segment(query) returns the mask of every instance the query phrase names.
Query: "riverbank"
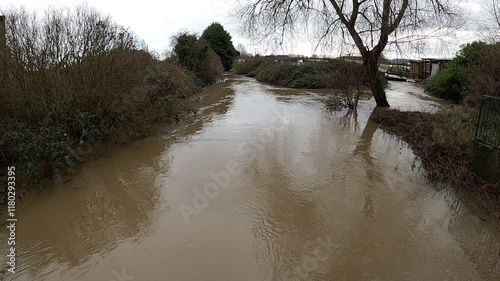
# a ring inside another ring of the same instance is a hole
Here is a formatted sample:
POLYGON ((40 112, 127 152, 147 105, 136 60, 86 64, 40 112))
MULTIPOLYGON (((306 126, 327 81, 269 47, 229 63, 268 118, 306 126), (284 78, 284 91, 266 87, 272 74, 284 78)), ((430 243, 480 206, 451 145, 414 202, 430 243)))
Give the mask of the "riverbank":
MULTIPOLYGON (((363 65, 358 63, 337 59, 326 62, 309 62, 305 63, 287 62, 280 62, 265 58, 244 58, 235 63, 235 70, 237 74, 254 78, 260 82, 283 87, 302 89, 320 89, 324 88, 335 89, 344 89, 347 85, 351 88, 359 86, 363 86, 367 84, 366 78, 363 74, 363 65)), ((385 80, 383 84, 387 84, 385 80)))
POLYGON ((422 162, 429 179, 435 182, 443 182, 449 184, 465 191, 472 196, 498 219, 500 218, 500 182, 496 181, 490 182, 483 178, 474 161, 475 152, 472 148, 478 113, 476 109, 463 106, 449 106, 434 113, 426 112, 407 112, 391 109, 376 109, 370 118, 379 124, 388 132, 398 136, 410 145, 416 155, 422 162))
MULTIPOLYGON (((83 68, 68 69, 66 73, 41 73, 37 74, 41 80, 36 80, 22 88, 18 88, 14 79, 6 88, 12 90, 12 94, 3 96, 7 101, 2 102, 0 117, 4 120, 0 127, 0 167, 15 165, 18 172, 18 180, 24 179, 28 184, 19 186, 17 194, 22 194, 21 186, 35 185, 44 186, 49 185, 48 179, 63 174, 72 173, 96 145, 106 142, 125 143, 140 139, 151 134, 159 123, 173 122, 192 112, 190 105, 190 99, 200 92, 201 88, 190 75, 179 66, 172 62, 156 60, 146 53, 138 51, 131 51, 113 56, 114 62, 108 66, 102 65, 107 59, 96 62, 101 68, 102 75, 94 78, 103 85, 93 89, 92 82, 86 83, 79 74, 83 68), (126 62, 129 66, 121 72, 113 69, 126 62), (35 88, 43 86, 50 93, 45 95, 35 88), (58 81, 42 82, 57 77, 58 81)), ((0 204, 5 203, 6 180, 4 168, 0 174, 0 204)), ((22 74, 21 81, 31 80, 27 74, 22 74)))

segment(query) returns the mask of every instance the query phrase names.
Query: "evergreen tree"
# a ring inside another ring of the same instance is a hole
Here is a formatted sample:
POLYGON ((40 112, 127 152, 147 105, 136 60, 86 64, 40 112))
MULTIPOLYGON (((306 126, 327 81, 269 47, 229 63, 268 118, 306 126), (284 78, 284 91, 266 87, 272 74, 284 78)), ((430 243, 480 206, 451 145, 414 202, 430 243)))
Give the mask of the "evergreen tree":
POLYGON ((232 42, 232 38, 230 34, 225 30, 221 24, 217 23, 210 24, 210 26, 206 28, 202 35, 202 39, 204 39, 209 43, 211 47, 217 54, 220 57, 225 70, 228 71, 232 68, 234 58, 238 56, 239 52, 235 48, 232 42))
POLYGON ((209 85, 217 82, 224 69, 223 68, 220 58, 212 49, 207 41, 203 39, 199 39, 195 34, 182 33, 173 37, 174 52, 180 63, 183 66, 190 71, 195 74, 195 76, 201 80, 204 85, 209 85))

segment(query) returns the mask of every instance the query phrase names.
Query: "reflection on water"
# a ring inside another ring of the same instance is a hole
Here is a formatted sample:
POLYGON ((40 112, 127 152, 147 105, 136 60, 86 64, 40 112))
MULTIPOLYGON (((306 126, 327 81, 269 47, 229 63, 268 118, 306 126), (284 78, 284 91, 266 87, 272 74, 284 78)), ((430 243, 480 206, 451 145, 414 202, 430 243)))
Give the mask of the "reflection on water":
POLYGON ((390 81, 387 90, 387 96, 390 103, 391 107, 402 110, 417 111, 427 111, 432 112, 437 110, 439 106, 443 104, 443 101, 437 98, 428 95, 424 93, 421 87, 415 84, 408 82, 394 82, 390 81))
MULTIPOLYGON (((368 120, 373 108, 373 101, 361 101, 358 113, 329 113, 324 108, 325 93, 275 88, 258 83, 251 79, 235 77, 223 84, 209 87, 204 94, 198 114, 175 128, 173 133, 139 142, 124 148, 115 157, 99 159, 86 164, 72 181, 43 193, 18 214, 19 266, 17 276, 7 276, 7 280, 117 280, 116 273, 123 272, 137 280, 500 280, 499 233, 490 224, 480 219, 456 199, 451 189, 436 190, 427 182, 407 145, 385 133, 368 120), (228 163, 236 163, 239 171, 228 174, 228 163), (192 207, 188 222, 180 206, 192 207)), ((431 99, 423 99, 422 91, 408 83, 391 83, 388 95, 391 104, 402 109, 433 110, 438 103, 431 99)), ((0 237, 5 242, 6 231, 2 230, 0 237)), ((6 244, 2 242, 0 249, 4 253, 6 244)))

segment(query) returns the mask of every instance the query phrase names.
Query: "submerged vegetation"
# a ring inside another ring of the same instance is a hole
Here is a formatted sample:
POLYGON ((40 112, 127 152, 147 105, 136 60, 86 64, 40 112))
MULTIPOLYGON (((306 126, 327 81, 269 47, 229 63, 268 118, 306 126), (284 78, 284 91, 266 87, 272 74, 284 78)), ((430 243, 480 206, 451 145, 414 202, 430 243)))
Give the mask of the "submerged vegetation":
POLYGON ((436 113, 418 112, 404 112, 392 109, 376 109, 371 116, 372 120, 382 125, 385 130, 398 136, 410 145, 415 154, 421 161, 430 179, 435 181, 448 183, 452 185, 472 192, 486 208, 492 211, 499 217, 500 195, 500 182, 488 182, 481 177, 474 163, 474 152, 471 148, 471 140, 473 139, 477 115, 477 110, 464 106, 454 106, 451 108, 442 110, 436 113))
MULTIPOLYGON (((16 163, 18 171, 25 171, 21 176, 33 184, 59 173, 70 172, 82 161, 80 149, 108 140, 125 142, 145 136, 151 132, 156 123, 166 120, 177 120, 192 109, 187 105, 190 97, 200 92, 202 87, 218 81, 223 71, 222 61, 207 41, 188 34, 183 34, 176 38, 175 53, 165 60, 158 59, 155 55, 140 47, 140 42, 134 34, 93 9, 84 5, 72 10, 49 10, 42 18, 23 9, 13 9, 5 12, 6 20, 6 46, 1 58, 5 63, 5 70, 0 78, 0 166, 16 163)), ((4 201, 5 183, 0 182, 0 202, 4 201)))

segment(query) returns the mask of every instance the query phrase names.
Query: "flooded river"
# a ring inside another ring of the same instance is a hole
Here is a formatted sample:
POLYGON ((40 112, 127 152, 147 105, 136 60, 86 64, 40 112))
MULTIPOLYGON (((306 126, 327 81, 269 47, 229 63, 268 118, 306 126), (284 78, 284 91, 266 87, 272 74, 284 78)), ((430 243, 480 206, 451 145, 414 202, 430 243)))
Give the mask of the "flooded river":
MULTIPOLYGON (((15 275, 5 274, 5 280, 92 280, 115 281, 150 280, 207 281, 266 280, 500 280, 500 235, 497 229, 457 200, 452 190, 445 188, 437 189, 425 179, 425 175, 408 146, 367 120, 375 102, 362 101, 357 115, 327 112, 325 104, 325 93, 275 88, 257 83, 254 79, 234 77, 225 83, 208 88, 204 93, 199 114, 160 136, 135 143, 85 163, 71 181, 42 192, 28 204, 25 199, 18 214, 17 235, 18 262, 15 275)), ((423 95, 420 89, 409 83, 391 83, 388 91, 389 101, 396 108, 419 110, 436 110, 438 102, 423 95)), ((0 234, 0 253, 7 253, 5 225, 0 234)), ((0 269, 5 266, 5 254, 1 255, 0 269)))

